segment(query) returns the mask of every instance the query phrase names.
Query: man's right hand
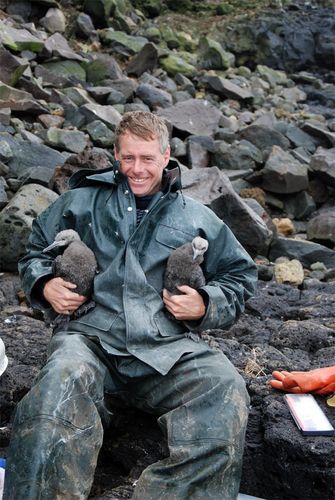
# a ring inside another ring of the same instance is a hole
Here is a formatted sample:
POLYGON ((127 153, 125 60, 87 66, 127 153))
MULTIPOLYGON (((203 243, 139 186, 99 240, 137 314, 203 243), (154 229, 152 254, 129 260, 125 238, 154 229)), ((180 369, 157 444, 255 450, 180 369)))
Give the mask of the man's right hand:
POLYGON ((87 299, 85 296, 79 295, 71 290, 75 290, 77 286, 74 284, 66 281, 59 277, 55 277, 57 278, 53 278, 46 283, 43 289, 43 296, 50 304, 55 311, 60 314, 71 314, 81 306, 87 299))

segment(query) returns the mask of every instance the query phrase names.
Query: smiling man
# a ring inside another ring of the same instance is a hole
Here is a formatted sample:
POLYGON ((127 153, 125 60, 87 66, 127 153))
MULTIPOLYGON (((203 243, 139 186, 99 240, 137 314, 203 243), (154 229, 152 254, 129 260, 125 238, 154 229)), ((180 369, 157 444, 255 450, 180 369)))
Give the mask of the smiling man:
POLYGON ((163 126, 160 135, 153 135, 149 128, 147 129, 142 126, 132 127, 128 130, 129 122, 132 118, 132 115, 125 115, 118 129, 115 145, 115 159, 120 161, 122 173, 128 178, 128 184, 135 196, 141 197, 151 195, 160 190, 163 172, 164 168, 168 165, 170 158, 169 136, 163 126))
POLYGON ((89 495, 105 427, 113 417, 113 404, 131 405, 157 416, 159 425, 167 437, 170 456, 145 468, 136 484, 133 500, 234 500, 238 494, 247 417, 248 397, 243 380, 221 351, 212 349, 196 335, 204 330, 230 327, 244 310, 245 301, 253 294, 256 278, 256 266, 228 228, 212 211, 195 201, 180 194, 180 168, 170 157, 168 130, 163 120, 151 113, 139 111, 125 114, 116 132, 115 163, 112 169, 98 172, 80 171, 70 179, 70 189, 35 220, 25 256, 20 262, 19 269, 28 300, 36 309, 52 308, 60 314, 71 314, 88 298, 75 294, 75 285, 52 275, 52 264, 58 250, 43 252, 61 229, 74 229, 95 254, 99 269, 94 281, 94 308, 78 318, 71 315, 67 330, 56 330, 49 346, 48 359, 30 391, 19 403, 14 421, 6 471, 5 499, 48 500, 86 499, 89 495), (180 287, 181 295, 170 295, 162 287, 167 258, 175 248, 192 241, 196 235, 205 238, 209 245, 202 266, 207 283, 198 290, 186 286, 180 287))

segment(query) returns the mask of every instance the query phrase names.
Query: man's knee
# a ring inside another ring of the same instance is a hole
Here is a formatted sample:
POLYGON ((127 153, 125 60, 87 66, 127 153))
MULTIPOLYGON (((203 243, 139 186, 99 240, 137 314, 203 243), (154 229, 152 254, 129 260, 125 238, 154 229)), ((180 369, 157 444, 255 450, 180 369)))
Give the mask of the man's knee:
POLYGON ((51 418, 61 423, 65 421, 79 428, 85 428, 93 422, 98 416, 95 408, 104 400, 104 367, 85 349, 72 350, 71 346, 78 345, 74 338, 60 344, 66 348, 64 349, 54 346, 46 365, 42 368, 31 389, 18 405, 16 415, 16 422, 21 423, 29 419, 44 418, 51 418))

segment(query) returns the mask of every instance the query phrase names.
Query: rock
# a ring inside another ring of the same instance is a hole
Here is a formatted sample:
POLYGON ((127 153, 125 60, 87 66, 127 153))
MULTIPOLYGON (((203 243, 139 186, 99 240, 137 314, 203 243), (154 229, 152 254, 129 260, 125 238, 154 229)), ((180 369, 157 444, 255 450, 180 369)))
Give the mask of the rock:
POLYGON ((41 185, 45 187, 49 187, 50 181, 53 175, 53 171, 49 168, 42 166, 35 166, 37 167, 32 167, 26 170, 20 175, 17 177, 20 182, 20 186, 27 184, 37 184, 41 185))
POLYGON ((159 89, 150 84, 142 83, 136 89, 136 95, 146 104, 152 109, 163 108, 170 108, 172 104, 172 95, 165 91, 166 90, 159 89))
POLYGON ((279 237, 271 242, 270 250, 268 256, 270 260, 275 261, 277 257, 286 256, 292 259, 297 259, 306 267, 308 267, 315 262, 319 261, 325 264, 326 267, 335 267, 335 251, 327 248, 322 245, 308 241, 279 237))
POLYGON ((228 178, 216 167, 212 167, 207 169, 200 169, 184 172, 182 177, 183 189, 183 193, 197 200, 211 208, 216 214, 221 219, 230 227, 243 246, 254 256, 259 254, 266 255, 273 235, 259 215, 251 209, 247 205, 235 192, 228 178))
POLYGON ((327 149, 319 147, 314 154, 311 159, 309 166, 309 170, 314 173, 322 180, 327 184, 334 185, 335 175, 335 148, 327 149))
POLYGON ((61 150, 66 150, 75 153, 79 153, 83 151, 87 145, 87 138, 83 132, 74 130, 67 130, 61 129, 54 127, 50 127, 47 131, 45 140, 47 144, 51 146, 61 150))
POLYGON ((9 108, 14 111, 28 112, 32 114, 38 114, 49 111, 46 108, 34 99, 32 95, 27 92, 20 90, 18 90, 4 83, 0 82, 0 108, 9 108))
POLYGON ((140 52, 143 47, 149 42, 146 38, 139 36, 135 36, 129 35, 121 31, 115 31, 111 28, 107 28, 100 31, 99 36, 103 43, 111 47, 115 53, 121 54, 125 56, 130 56, 140 52))
POLYGON ((278 146, 273 146, 264 167, 261 172, 262 176, 262 185, 263 189, 276 193, 281 193, 285 194, 292 193, 296 193, 307 188, 308 184, 307 167, 296 160, 288 153, 284 151, 278 146))
POLYGON ((321 123, 317 123, 310 121, 306 121, 302 126, 302 130, 313 136, 322 140, 324 144, 330 147, 334 147, 335 145, 335 133, 330 131, 321 125, 321 123))
POLYGON ((2 134, 2 140, 5 140, 9 145, 13 153, 13 157, 9 160, 8 165, 9 169, 8 176, 17 176, 19 175, 31 167, 42 166, 52 169, 57 165, 62 165, 66 158, 59 152, 52 149, 45 145, 13 138, 8 134, 2 134))
POLYGON ((179 103, 163 110, 158 110, 158 114, 166 119, 175 128, 181 131, 196 135, 207 135, 212 136, 218 125, 221 116, 221 112, 207 101, 205 100, 190 99, 190 100, 179 103))
POLYGON ((62 126, 64 122, 64 118, 61 116, 47 114, 43 114, 38 116, 38 118, 39 122, 43 124, 46 128, 55 127, 60 127, 62 126))
POLYGON ((285 135, 296 148, 303 147, 307 152, 314 153, 317 147, 311 136, 299 128, 294 125, 290 124, 286 130, 285 135))
POLYGON ((280 218, 282 219, 277 218, 273 218, 272 221, 275 225, 279 234, 285 236, 289 236, 293 234, 294 234, 295 230, 293 222, 288 218, 280 218))
POLYGON ((16 271, 18 260, 25 254, 25 246, 31 231, 32 221, 58 197, 54 192, 42 186, 33 184, 29 184, 22 187, 10 201, 6 207, 0 212, 0 243, 2 249, 0 259, 0 269, 3 271, 16 271))
POLYGON ((86 149, 86 150, 76 155, 72 155, 66 160, 62 166, 59 166, 54 169, 52 177, 48 186, 57 193, 61 194, 69 189, 68 182, 69 178, 80 169, 88 169, 93 171, 110 167, 112 166, 106 155, 95 151, 86 149))
POLYGON ((8 188, 8 186, 4 178, 2 177, 0 177, 0 210, 1 210, 5 207, 9 200, 6 192, 6 188, 8 188))
POLYGON ((188 138, 187 143, 187 151, 188 165, 192 168, 207 168, 210 164, 210 154, 213 150, 214 146, 214 142, 209 137, 203 136, 197 136, 193 135, 188 138))
POLYGON ((0 108, 0 124, 7 126, 10 124, 11 114, 11 110, 8 106, 8 108, 0 108))
POLYGON ((108 23, 108 19, 115 9, 116 5, 115 0, 84 0, 84 9, 87 13, 92 15, 98 26, 106 26, 108 23))
MULTIPOLYGON (((64 61, 60 61, 44 63, 44 64, 40 66, 52 74, 59 75, 63 78, 63 81, 71 81, 68 79, 75 79, 81 81, 86 81, 86 73, 84 68, 77 61, 65 60, 64 61)), ((36 76, 39 76, 39 74, 35 72, 36 76)))
POLYGON ((28 66, 28 62, 13 55, 7 50, 4 47, 0 47, 0 81, 10 86, 11 87, 15 87, 19 79, 28 66))
POLYGON ((91 122, 87 125, 86 129, 92 140, 97 146, 106 147, 112 147, 114 143, 115 134, 102 122, 98 120, 94 120, 96 121, 91 122))
POLYGON ((222 30, 221 37, 227 48, 235 54, 238 64, 252 65, 255 61, 259 64, 290 72, 294 72, 311 67, 321 60, 325 61, 328 68, 332 59, 331 53, 331 43, 324 46, 317 40, 331 40, 331 35, 333 28, 332 8, 321 8, 316 10, 312 9, 304 9, 303 14, 298 8, 297 12, 276 11, 275 16, 264 13, 255 19, 241 21, 236 23, 227 30, 222 30), (325 51, 325 57, 321 57, 321 51, 325 51))
POLYGON ((207 79, 208 86, 210 90, 216 93, 221 97, 234 99, 241 100, 250 100, 254 97, 250 90, 243 88, 239 86, 227 79, 217 76, 209 76, 207 79))
POLYGON ((317 215, 313 217, 308 221, 307 226, 307 236, 309 240, 315 241, 321 243, 328 244, 335 244, 335 208, 332 208, 323 210, 317 215))
POLYGON ((44 46, 44 42, 40 39, 31 34, 28 30, 24 29, 17 29, 13 27, 1 20, 0 21, 0 40, 4 46, 11 50, 19 52, 25 50, 29 50, 37 53, 41 51, 44 46))
POLYGON ((91 18, 88 14, 81 12, 78 16, 76 20, 77 31, 79 35, 81 35, 88 38, 92 36, 96 33, 94 25, 91 18))
POLYGON ((98 119, 105 123, 112 131, 114 131, 121 119, 121 115, 114 107, 109 105, 104 106, 96 104, 86 104, 80 107, 81 112, 85 117, 88 123, 89 123, 98 119))
POLYGON ((306 191, 300 191, 300 192, 292 194, 285 196, 284 203, 285 212, 289 214, 289 216, 297 220, 303 220, 307 218, 311 213, 315 211, 316 205, 313 199, 310 194, 306 191))
POLYGON ((289 149, 290 144, 288 140, 284 135, 277 131, 261 125, 250 125, 242 130, 239 134, 239 139, 244 139, 250 142, 256 146, 260 151, 269 150, 273 146, 278 146, 284 150, 289 149))
MULTIPOLYGON (((59 33, 55 33, 47 39, 45 43, 44 52, 50 57, 54 56, 55 57, 59 57, 70 60, 85 61, 86 59, 82 56, 71 49, 66 39, 59 33)), ((81 77, 82 80, 85 80, 85 78, 81 77)))
POLYGON ((124 76, 120 67, 115 58, 108 54, 102 53, 98 53, 90 56, 89 62, 85 62, 85 68, 87 77, 87 81, 93 84, 104 81, 106 79, 122 79, 124 76))
POLYGON ((60 9, 56 8, 50 8, 44 17, 39 20, 41 24, 49 33, 53 33, 57 32, 64 33, 66 26, 66 22, 65 17, 63 13, 60 9))
POLYGON ((288 260, 284 262, 276 262, 274 268, 274 277, 278 283, 286 283, 291 284, 297 286, 302 284, 304 279, 304 272, 302 264, 296 259, 288 260))
POLYGON ((185 143, 180 139, 176 137, 175 137, 171 139, 170 143, 171 151, 171 155, 174 157, 181 157, 186 156, 187 152, 187 148, 185 143))
POLYGON ((281 85, 286 86, 288 83, 288 79, 287 75, 284 71, 276 70, 272 68, 265 65, 257 64, 256 69, 257 73, 273 87, 277 85, 281 85))
POLYGON ((175 76, 176 74, 180 73, 187 77, 191 77, 195 76, 196 72, 196 67, 186 61, 181 57, 175 54, 171 53, 172 54, 161 56, 159 59, 160 66, 171 76, 175 76))
POLYGON ((261 164, 263 160, 262 152, 250 142, 245 140, 235 141, 230 147, 223 141, 215 141, 215 144, 213 156, 213 163, 221 169, 228 170, 236 169, 237 164, 240 170, 252 170, 256 169, 256 164, 261 164))
POLYGON ((199 42, 200 64, 202 68, 209 69, 227 69, 230 67, 235 65, 235 56, 231 53, 225 51, 220 43, 207 36, 201 38, 199 42))
POLYGON ((133 75, 140 76, 146 71, 151 71, 157 66, 158 62, 158 51, 156 47, 153 43, 146 43, 137 55, 132 58, 127 66, 126 71, 128 75, 133 75))
MULTIPOLYGON (((241 198, 245 199, 250 198, 255 199, 261 207, 265 207, 265 195, 264 191, 260 188, 256 187, 250 188, 243 188, 239 190, 239 194, 241 198)), ((235 187, 234 188, 236 191, 235 187)))

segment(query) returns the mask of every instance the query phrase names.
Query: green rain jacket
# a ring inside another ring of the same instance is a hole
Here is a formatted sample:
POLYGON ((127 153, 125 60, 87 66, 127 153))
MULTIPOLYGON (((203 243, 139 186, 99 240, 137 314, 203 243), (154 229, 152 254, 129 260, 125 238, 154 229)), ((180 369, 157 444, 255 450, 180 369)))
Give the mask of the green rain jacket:
POLYGON ((59 231, 70 228, 76 230, 82 239, 95 254, 99 268, 94 283, 93 297, 96 307, 78 319, 69 322, 68 332, 79 332, 97 338, 108 353, 124 356, 134 356, 152 367, 162 374, 166 374, 183 354, 203 350, 203 342, 189 332, 197 333, 209 329, 223 329, 231 326, 244 309, 246 300, 253 294, 257 274, 255 264, 226 225, 208 208, 193 199, 183 196, 180 192, 179 166, 171 160, 163 176, 165 188, 154 196, 148 208, 148 212, 136 227, 136 209, 135 198, 129 188, 126 177, 118 171, 118 161, 113 167, 92 175, 92 171, 80 171, 70 179, 71 189, 62 195, 35 220, 27 248, 27 254, 19 263, 19 269, 25 291, 32 306, 43 310, 46 306, 37 290, 40 280, 52 275, 52 263, 58 251, 43 254, 42 250, 52 242, 59 231), (202 265, 207 284, 199 292, 206 297, 206 315, 200 321, 184 322, 172 319, 166 312, 162 299, 163 279, 166 262, 171 252, 179 246, 192 240, 197 234, 210 242, 202 265))

